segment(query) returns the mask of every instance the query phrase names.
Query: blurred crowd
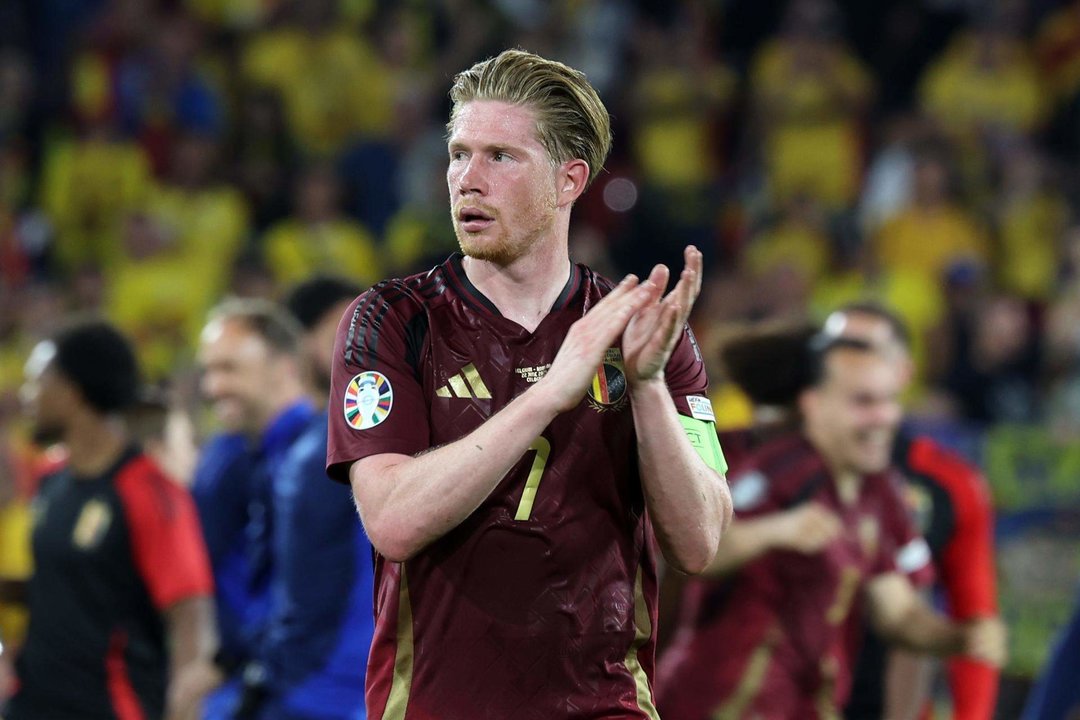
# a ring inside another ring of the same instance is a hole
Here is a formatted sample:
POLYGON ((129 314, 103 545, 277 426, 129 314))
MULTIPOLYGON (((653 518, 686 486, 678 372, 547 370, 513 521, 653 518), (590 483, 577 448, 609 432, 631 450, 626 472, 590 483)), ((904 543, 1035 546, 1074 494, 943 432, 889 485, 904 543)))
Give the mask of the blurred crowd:
MULTIPOLYGON (((841 303, 873 296, 896 308, 913 330, 918 377, 910 402, 917 413, 981 424, 1044 421, 1066 437, 1080 433, 1080 107, 1080 2, 1061 0, 555 0, 24 0, 0 3, 0 434, 5 471, 0 495, 25 494, 40 462, 20 431, 17 396, 27 352, 72 311, 99 310, 135 339, 146 373, 187 409, 196 409, 193 355, 208 309, 227 295, 276 298, 298 280, 330 270, 365 284, 427 267, 456 249, 447 211, 444 139, 450 77, 476 60, 516 45, 583 69, 615 117, 615 149, 605 171, 581 202, 571 230, 572 257, 612 276, 663 262, 679 267, 683 245, 694 242, 706 254, 706 289, 692 320, 707 350, 747 322, 770 318, 819 320, 841 303)), ((712 373, 722 425, 744 425, 751 410, 718 369, 712 373)))
MULTIPOLYGON (((268 296, 317 271, 340 271, 364 283, 419 269, 455 249, 446 215, 443 135, 448 80, 458 69, 505 46, 522 46, 581 66, 602 93, 616 120, 616 151, 572 229, 575 257, 614 273, 670 262, 689 241, 706 250, 709 288, 693 322, 707 338, 749 319, 818 317, 841 302, 873 294, 898 308, 915 330, 921 377, 916 404, 927 412, 983 422, 1050 419, 1066 433, 1080 427, 1077 278, 1080 236, 1073 223, 1080 144, 1080 3, 1011 0, 856 3, 823 0, 759 3, 713 0, 679 2, 464 0, 391 3, 374 0, 172 0, 55 0, 5 4, 0 59, 0 337, 0 386, 7 418, 27 348, 70 309, 100 309, 134 337, 151 378, 163 382, 190 368, 196 333, 209 307, 226 294, 268 296)), ((727 417, 739 423, 737 397, 727 417)))
MULTIPOLYGON (((712 363, 719 344, 749 323, 770 319, 819 322, 840 304, 874 297, 898 311, 911 329, 918 376, 908 399, 916 416, 969 424, 1044 423, 1060 438, 1080 435, 1080 0, 144 0, 4 0, 0 9, 0 546, 12 547, 27 534, 24 499, 50 459, 31 447, 17 402, 28 352, 72 312, 99 311, 134 339, 145 372, 178 411, 147 437, 170 436, 168 471, 189 478, 199 438, 215 429, 199 400, 194 355, 208 310, 227 296, 280 299, 299 282, 330 271, 368 287, 384 277, 420 271, 457 250, 447 210, 445 128, 450 78, 476 60, 516 45, 583 69, 603 97, 615 123, 615 152, 572 219, 571 256, 610 276, 647 271, 655 261, 681 267, 681 248, 692 242, 705 252, 705 291, 691 320, 712 363)), ((711 373, 720 426, 746 425, 752 407, 717 366, 711 373)), ((26 574, 26 554, 0 552, 0 574, 26 574)))

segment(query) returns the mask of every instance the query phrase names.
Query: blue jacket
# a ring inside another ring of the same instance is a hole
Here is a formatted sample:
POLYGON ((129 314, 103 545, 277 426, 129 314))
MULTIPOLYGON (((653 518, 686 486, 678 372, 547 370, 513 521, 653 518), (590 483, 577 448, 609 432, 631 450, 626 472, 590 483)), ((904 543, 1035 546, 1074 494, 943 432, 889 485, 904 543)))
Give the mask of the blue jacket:
POLYGON ((273 542, 275 570, 272 587, 269 627, 263 653, 263 664, 267 671, 270 699, 263 718, 329 718, 355 720, 364 718, 364 678, 373 628, 373 552, 356 512, 349 488, 328 479, 325 473, 327 417, 324 412, 313 419, 273 475, 274 525, 273 542))
POLYGON ((224 434, 211 438, 202 450, 192 486, 192 494, 197 505, 215 580, 219 630, 223 658, 238 667, 255 656, 265 630, 270 607, 271 555, 271 474, 317 412, 306 400, 288 407, 271 422, 254 448, 249 439, 239 434, 224 434))

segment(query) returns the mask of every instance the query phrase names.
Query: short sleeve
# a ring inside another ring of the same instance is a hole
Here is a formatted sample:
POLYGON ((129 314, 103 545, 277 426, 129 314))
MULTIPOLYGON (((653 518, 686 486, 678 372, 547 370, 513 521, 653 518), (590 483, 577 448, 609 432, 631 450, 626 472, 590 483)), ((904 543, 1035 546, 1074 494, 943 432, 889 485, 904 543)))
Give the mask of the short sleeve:
POLYGON ((942 580, 951 615, 964 619, 997 614, 995 565, 993 543, 993 515, 991 505, 983 479, 977 472, 965 467, 956 467, 947 489, 952 497, 956 520, 954 532, 942 553, 940 561, 942 580))
POLYGON ((775 491, 775 485, 762 470, 752 465, 741 469, 729 476, 729 483, 734 513, 738 519, 748 519, 772 514, 784 509, 781 500, 775 491))
POLYGON ((387 453, 412 455, 430 447, 428 405, 417 373, 418 355, 426 326, 425 308, 400 281, 378 285, 359 297, 347 310, 340 323, 335 344, 328 409, 327 473, 332 479, 347 483, 350 465, 364 457, 387 453))
POLYGON ((143 456, 126 466, 117 477, 116 486, 129 530, 134 563, 148 590, 155 607, 163 610, 187 598, 212 595, 213 583, 210 565, 194 503, 187 490, 168 479, 147 457, 143 456))
POLYGON ((669 391, 680 414, 699 419, 715 422, 708 396, 708 381, 700 349, 692 331, 687 324, 673 350, 665 370, 665 376, 669 391))
POLYGON ((883 487, 882 522, 882 537, 872 573, 876 575, 891 572, 899 572, 907 576, 916 587, 928 586, 934 579, 931 551, 925 539, 917 533, 900 492, 900 480, 894 476, 872 478, 867 481, 881 483, 883 487))

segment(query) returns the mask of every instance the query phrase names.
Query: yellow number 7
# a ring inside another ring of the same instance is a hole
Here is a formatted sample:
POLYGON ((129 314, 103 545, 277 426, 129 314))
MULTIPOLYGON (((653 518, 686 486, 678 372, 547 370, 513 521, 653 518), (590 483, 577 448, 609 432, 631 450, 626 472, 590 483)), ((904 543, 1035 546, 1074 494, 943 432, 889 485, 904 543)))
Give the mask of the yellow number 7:
POLYGON ((546 438, 539 436, 529 446, 529 450, 535 450, 536 454, 529 472, 521 498, 514 519, 520 521, 529 520, 537 492, 550 452, 550 443, 546 438))

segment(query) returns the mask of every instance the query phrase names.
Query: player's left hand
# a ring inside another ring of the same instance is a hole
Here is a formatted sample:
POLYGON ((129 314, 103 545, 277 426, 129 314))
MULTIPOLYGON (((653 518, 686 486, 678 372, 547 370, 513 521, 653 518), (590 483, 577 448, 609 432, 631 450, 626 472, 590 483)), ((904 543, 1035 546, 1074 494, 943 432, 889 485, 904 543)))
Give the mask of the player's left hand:
POLYGON ((653 268, 648 280, 657 288, 655 300, 647 304, 632 318, 623 335, 622 344, 623 360, 628 381, 632 385, 663 378, 663 371, 701 290, 703 258, 701 252, 693 246, 688 246, 684 251, 685 266, 675 287, 661 299, 660 294, 667 285, 669 273, 667 266, 658 265, 653 268))

